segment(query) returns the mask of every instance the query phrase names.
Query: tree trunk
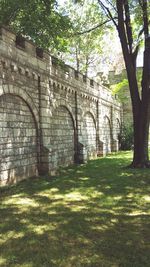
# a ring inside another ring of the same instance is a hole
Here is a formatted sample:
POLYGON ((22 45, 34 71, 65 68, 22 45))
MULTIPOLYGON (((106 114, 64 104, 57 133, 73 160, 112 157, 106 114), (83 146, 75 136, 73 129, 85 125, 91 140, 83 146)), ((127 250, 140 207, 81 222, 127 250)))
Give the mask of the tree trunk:
MULTIPOLYGON (((119 0, 117 0, 118 22, 117 28, 122 48, 127 74, 129 84, 133 115, 134 139, 134 151, 133 160, 130 167, 138 168, 149 167, 148 142, 149 129, 150 107, 149 77, 150 71, 149 65, 150 57, 150 40, 148 40, 147 35, 148 30, 146 29, 145 35, 147 39, 145 41, 144 64, 143 69, 143 73, 141 87, 142 85, 141 95, 139 90, 138 85, 136 73, 136 67, 134 55, 133 50, 132 29, 131 31, 130 17, 129 8, 128 1, 126 2, 119 0), (127 5, 125 8, 125 4, 127 5)), ((146 20, 145 24, 148 22, 146 20)))
POLYGON ((145 115, 149 113, 149 104, 145 105, 142 102, 141 105, 139 113, 139 118, 135 116, 134 118, 134 112, 133 114, 133 118, 134 136, 134 151, 133 160, 131 164, 131 167, 139 167, 137 168, 149 167, 149 163, 148 146, 149 127, 149 116, 145 115))
POLYGON ((146 41, 146 46, 144 54, 144 61, 143 72, 142 81, 141 86, 142 84, 141 102, 139 112, 139 117, 134 116, 134 112, 133 111, 134 131, 134 154, 132 166, 135 167, 149 167, 149 155, 148 150, 149 132, 150 112, 150 96, 149 69, 150 49, 150 40, 146 41))
POLYGON ((129 83, 131 99, 132 103, 133 118, 134 136, 134 150, 133 161, 131 165, 133 167, 149 167, 148 141, 149 137, 149 132, 150 110, 150 98, 149 77, 149 67, 148 69, 150 54, 150 50, 146 48, 144 54, 144 60, 143 73, 141 87, 141 97, 138 89, 136 73, 136 68, 133 64, 129 64, 130 62, 129 63, 130 58, 128 59, 126 58, 127 63, 126 66, 128 79, 129 83))
POLYGON ((76 46, 76 53, 75 51, 76 61, 76 69, 79 73, 80 69, 80 61, 79 56, 80 52, 76 46))
POLYGON ((138 89, 136 73, 136 68, 131 65, 130 65, 128 60, 127 59, 128 62, 126 67, 130 90, 131 99, 132 105, 133 118, 134 136, 134 151, 133 160, 131 164, 131 168, 132 167, 138 168, 149 167, 148 143, 149 131, 150 109, 150 96, 148 78, 148 74, 146 65, 145 64, 143 69, 142 88, 142 93, 141 100, 138 95, 139 94, 138 89))
POLYGON ((88 74, 89 60, 88 54, 87 56, 86 54, 85 61, 85 73, 86 77, 88 74))

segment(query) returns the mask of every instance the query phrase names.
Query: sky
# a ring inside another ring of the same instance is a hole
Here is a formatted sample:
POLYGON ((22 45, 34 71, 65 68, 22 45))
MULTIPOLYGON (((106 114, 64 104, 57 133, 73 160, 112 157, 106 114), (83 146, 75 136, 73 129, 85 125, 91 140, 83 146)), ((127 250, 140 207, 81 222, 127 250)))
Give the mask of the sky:
MULTIPOLYGON (((106 33, 106 44, 104 48, 104 54, 109 54, 110 60, 115 61, 115 57, 118 55, 119 58, 122 53, 121 47, 117 32, 114 32, 113 37, 113 39, 111 35, 109 37, 106 33), (110 55, 109 53, 110 50, 110 55)), ((137 66, 139 67, 143 66, 143 52, 142 49, 139 53, 137 60, 137 66)), ((110 66, 107 66, 104 61, 104 63, 103 66, 99 66, 97 70, 97 72, 101 71, 101 69, 102 67, 104 72, 108 72, 109 69, 110 71, 110 66)), ((58 4, 61 6, 65 6, 64 5, 66 1, 67 0, 58 0, 58 4)))

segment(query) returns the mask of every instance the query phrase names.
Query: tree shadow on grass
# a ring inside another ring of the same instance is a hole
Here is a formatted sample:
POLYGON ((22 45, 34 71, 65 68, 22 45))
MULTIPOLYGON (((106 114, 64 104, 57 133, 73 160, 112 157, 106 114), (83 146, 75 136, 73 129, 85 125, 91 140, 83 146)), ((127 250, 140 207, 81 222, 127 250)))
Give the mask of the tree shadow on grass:
POLYGON ((1 206, 0 229, 1 236, 0 247, 1 255, 0 266, 47 267, 77 267, 81 266, 94 267, 148 267, 150 260, 150 212, 149 208, 150 198, 150 172, 147 170, 130 170, 123 168, 129 160, 124 153, 124 158, 120 155, 110 157, 91 161, 86 165, 80 166, 75 166, 60 169, 60 175, 54 179, 42 178, 29 179, 9 188, 1 189, 1 206))

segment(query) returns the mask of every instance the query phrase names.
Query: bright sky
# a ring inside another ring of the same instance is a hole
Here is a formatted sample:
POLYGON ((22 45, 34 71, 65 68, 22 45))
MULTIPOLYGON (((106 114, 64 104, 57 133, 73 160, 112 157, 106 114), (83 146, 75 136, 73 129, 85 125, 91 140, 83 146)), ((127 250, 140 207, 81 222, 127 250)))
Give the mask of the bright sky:
MULTIPOLYGON (((108 54, 110 50, 110 59, 112 59, 116 57, 119 52, 121 55, 121 51, 122 51, 120 43, 117 32, 115 33, 114 34, 112 39, 112 36, 110 36, 106 35, 107 40, 106 41, 106 47, 104 49, 104 53, 106 53, 106 50, 108 54)), ((143 52, 142 49, 139 53, 137 60, 137 66, 139 67, 143 66, 143 52)), ((67 2, 67 0, 58 0, 58 4, 61 6, 64 6, 65 2, 67 2)), ((108 67, 106 65, 106 71, 104 66, 104 71, 108 72, 107 71, 108 67)))

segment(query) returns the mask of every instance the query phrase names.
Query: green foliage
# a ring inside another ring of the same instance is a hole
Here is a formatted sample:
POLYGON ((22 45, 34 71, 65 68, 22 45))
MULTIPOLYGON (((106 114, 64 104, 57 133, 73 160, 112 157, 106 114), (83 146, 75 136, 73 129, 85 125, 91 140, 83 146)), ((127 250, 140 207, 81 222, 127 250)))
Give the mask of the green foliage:
POLYGON ((133 141, 134 143, 133 136, 133 125, 129 124, 128 125, 124 125, 122 129, 121 134, 119 136, 119 141, 121 146, 121 150, 128 150, 133 149, 133 141))
POLYGON ((118 95, 118 97, 122 103, 126 103, 124 102, 128 101, 128 99, 126 91, 127 91, 129 86, 128 81, 127 79, 123 79, 122 81, 118 83, 111 86, 112 94, 113 95, 118 95))
POLYGON ((128 80, 126 79, 122 79, 124 80, 119 83, 114 85, 112 85, 112 93, 113 95, 118 93, 121 89, 127 88, 129 85, 128 84, 128 80))
MULTIPOLYGON (((129 8, 131 23, 130 25, 132 29, 133 44, 133 48, 135 48, 138 44, 138 46, 142 46, 143 42, 143 37, 145 36, 141 35, 139 37, 139 33, 143 28, 143 19, 142 10, 141 5, 142 7, 142 1, 136 0, 128 0, 129 8)), ((117 19, 118 16, 116 6, 116 0, 107 0, 103 1, 101 0, 97 0, 100 2, 105 3, 105 4, 111 13, 113 18, 116 18, 115 20, 117 24, 117 19)), ((106 15, 107 13, 106 8, 105 10, 103 9, 104 14, 106 15)), ((148 6, 148 10, 150 13, 150 6, 148 6)))
POLYGON ((90 161, 87 165, 69 167, 61 169, 59 176, 52 178, 46 178, 40 177, 23 181, 14 186, 0 190, 0 267, 7 267, 101 267, 149 267, 150 260, 149 245, 149 236, 150 222, 149 218, 150 188, 150 170, 146 169, 142 170, 136 170, 125 168, 130 162, 131 158, 131 153, 127 152, 122 152, 108 157, 90 161))
MULTIPOLYGON (((122 74, 120 74, 120 82, 111 85, 110 88, 112 92, 112 95, 117 95, 120 101, 124 104, 128 103, 129 105, 129 84, 127 79, 126 74, 122 76, 122 74)), ((142 73, 142 68, 137 68, 137 79, 139 90, 140 91, 141 91, 141 87, 142 73)), ((118 76, 119 78, 119 75, 118 76)))
POLYGON ((60 50, 64 50, 66 46, 65 36, 67 36, 68 30, 72 27, 70 21, 67 15, 64 14, 58 10, 57 4, 57 0, 18 0, 0 0, 0 24, 6 25, 14 29, 17 33, 22 34, 28 37, 34 41, 39 46, 45 48, 56 47, 60 50))
POLYGON ((102 52, 102 48, 101 41, 104 34, 104 27, 106 26, 96 27, 96 26, 102 23, 104 19, 104 17, 99 7, 98 2, 94 0, 90 0, 79 2, 74 5, 72 4, 72 0, 68 0, 63 8, 63 12, 67 14, 70 18, 71 22, 73 26, 72 33, 68 41, 68 53, 63 56, 79 71, 87 75, 88 71, 90 67, 94 67, 98 62, 98 57, 102 52), (88 30, 92 28, 95 30, 90 31, 88 30))

